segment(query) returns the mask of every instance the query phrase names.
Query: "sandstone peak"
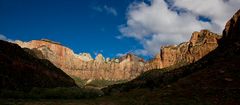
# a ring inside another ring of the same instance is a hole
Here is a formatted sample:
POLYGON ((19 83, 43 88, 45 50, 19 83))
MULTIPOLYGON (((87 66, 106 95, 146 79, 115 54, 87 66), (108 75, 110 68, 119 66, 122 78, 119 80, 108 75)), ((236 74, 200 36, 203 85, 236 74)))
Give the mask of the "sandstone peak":
POLYGON ((161 58, 160 53, 157 53, 154 58, 156 59, 161 58))
POLYGON ((120 63, 119 59, 117 58, 113 58, 111 61, 115 63, 120 63))
MULTIPOLYGON (((178 45, 167 45, 165 46, 161 46, 161 49, 172 48, 174 48, 178 46, 178 45)), ((184 44, 182 43, 180 44, 179 45, 184 44)), ((185 43, 185 42, 184 41, 184 43, 185 43)))
POLYGON ((23 43, 23 41, 19 40, 15 40, 15 43, 23 43))
POLYGON ((128 53, 123 56, 119 57, 120 62, 124 61, 125 60, 131 61, 144 62, 144 59, 139 57, 136 55, 132 53, 128 53))
POLYGON ((14 42, 16 43, 23 48, 27 48, 30 49, 25 51, 27 51, 33 55, 37 56, 39 58, 43 59, 47 59, 53 63, 53 64, 59 68, 60 68, 69 75, 79 77, 82 79, 95 79, 116 80, 128 80, 133 78, 140 74, 144 68, 143 66, 138 64, 139 63, 132 62, 122 63, 121 64, 119 59, 113 59, 107 58, 105 63, 105 59, 101 53, 97 55, 95 60, 93 59, 92 58, 90 54, 86 53, 79 54, 75 54, 72 50, 66 47, 61 45, 39 40, 34 40, 27 42, 18 41, 14 42))
POLYGON ((215 40, 215 35, 210 32, 204 30, 202 31, 194 33, 191 40, 189 42, 185 42, 178 45, 171 45, 166 47, 162 47, 160 54, 157 54, 155 58, 149 61, 145 62, 144 59, 137 56, 132 53, 126 54, 118 58, 111 59, 106 57, 106 61, 102 54, 97 55, 94 60, 89 53, 76 54, 70 49, 64 46, 47 41, 38 40, 34 40, 29 42, 16 41, 21 47, 28 48, 40 54, 34 54, 40 57, 39 58, 48 59, 59 68, 61 68, 65 72, 70 75, 76 76, 77 77, 81 77, 81 79, 95 79, 118 80, 127 80, 132 79, 137 76, 144 71, 154 69, 158 69, 168 67, 176 64, 183 63, 191 63, 199 59, 217 47, 217 42, 218 38, 217 36, 215 40))
POLYGON ((108 56, 106 59, 106 63, 107 61, 108 63, 112 61, 111 60, 108 56))
POLYGON ((92 61, 93 59, 89 53, 80 53, 78 56, 81 60, 86 61, 92 61))
POLYGON ((95 61, 100 62, 105 62, 105 60, 104 56, 100 53, 95 57, 95 61))
POLYGON ((228 21, 223 32, 223 42, 224 40, 223 44, 232 44, 232 43, 236 44, 240 44, 240 10, 238 10, 233 16, 231 19, 231 20, 228 21))
POLYGON ((61 43, 60 42, 56 42, 48 39, 42 39, 39 41, 42 41, 49 42, 49 43, 61 45, 61 43))
MULTIPOLYGON (((182 66, 191 63, 195 62, 200 59, 207 54, 216 48, 217 48, 218 44, 218 40, 222 37, 218 35, 207 30, 202 30, 199 32, 195 32, 193 33, 191 39, 190 38, 189 42, 184 42, 178 45, 173 45, 161 47, 160 56, 160 62, 161 67, 159 68, 163 68, 168 67, 174 65, 180 65, 182 66)), ((159 60, 159 59, 155 59, 158 60, 159 60)))
POLYGON ((191 38, 189 42, 190 42, 192 46, 198 45, 204 43, 217 43, 218 39, 222 38, 218 35, 209 31, 210 30, 202 30, 199 32, 193 32, 191 38))
POLYGON ((45 59, 43 60, 36 58, 38 57, 32 56, 30 53, 32 52, 26 52, 27 49, 23 49, 17 45, 15 44, 0 40, 0 70, 1 68, 0 77, 0 88, 3 89, 25 90, 28 89, 30 90, 35 87, 43 88, 64 87, 72 87, 76 86, 76 85, 73 79, 71 78, 61 70, 52 64, 52 63, 45 59))

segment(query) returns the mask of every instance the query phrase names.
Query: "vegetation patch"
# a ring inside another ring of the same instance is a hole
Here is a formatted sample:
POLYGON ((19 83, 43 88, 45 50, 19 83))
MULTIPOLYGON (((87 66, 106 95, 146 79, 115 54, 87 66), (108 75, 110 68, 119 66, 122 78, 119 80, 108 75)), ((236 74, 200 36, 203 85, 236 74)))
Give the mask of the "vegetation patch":
POLYGON ((99 88, 105 87, 116 84, 119 84, 127 82, 127 80, 119 80, 115 81, 111 80, 94 80, 89 83, 85 85, 88 86, 101 87, 99 88))
POLYGON ((95 98, 103 95, 102 91, 96 89, 88 88, 83 88, 73 87, 71 88, 59 87, 57 88, 33 88, 31 91, 27 92, 22 91, 8 90, 1 90, 0 93, 0 98, 4 98, 9 99, 7 98, 20 99, 78 99, 95 98))
POLYGON ((80 87, 84 87, 87 86, 101 88, 116 84, 119 84, 127 82, 129 80, 109 80, 99 79, 93 80, 88 83, 86 82, 90 81, 86 79, 82 79, 80 78, 75 76, 71 76, 74 80, 76 84, 80 87))

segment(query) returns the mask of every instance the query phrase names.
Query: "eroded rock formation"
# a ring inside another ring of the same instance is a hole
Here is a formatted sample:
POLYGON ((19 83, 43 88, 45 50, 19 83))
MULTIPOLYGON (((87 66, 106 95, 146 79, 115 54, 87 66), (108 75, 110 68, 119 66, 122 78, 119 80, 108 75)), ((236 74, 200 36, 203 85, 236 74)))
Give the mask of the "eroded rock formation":
POLYGON ((107 58, 105 59, 102 54, 98 54, 94 60, 90 54, 86 53, 76 54, 70 49, 61 45, 60 43, 53 42, 49 40, 35 40, 28 42, 15 41, 17 44, 24 48, 28 48, 33 50, 39 58, 43 59, 47 59, 49 60, 58 67, 65 71, 68 75, 79 77, 83 79, 94 79, 117 80, 129 80, 134 78, 147 70, 164 68, 175 65, 182 66, 186 64, 192 63, 198 60, 213 50, 218 46, 218 41, 220 38, 220 36, 206 30, 201 30, 203 31, 193 33, 191 38, 189 42, 185 42, 179 45, 175 46, 168 46, 162 47, 160 53, 155 56, 155 58, 149 61, 145 62, 144 59, 138 57, 132 54, 127 54, 121 57, 113 59, 107 58), (38 53, 41 52, 42 54, 38 53))
POLYGON ((187 64, 192 63, 197 61, 207 54, 215 49, 218 45, 218 40, 222 37, 218 35, 207 30, 202 30, 199 32, 194 32, 189 42, 185 42, 178 45, 174 45, 166 46, 162 47, 159 54, 152 60, 147 64, 146 68, 149 70, 157 68, 163 68, 173 66, 173 65, 178 67, 183 66, 187 64))
POLYGON ((223 42, 220 44, 224 44, 224 46, 229 45, 231 45, 237 48, 240 46, 240 35, 239 37, 240 31, 240 10, 238 10, 238 12, 231 18, 232 19, 228 21, 223 32, 223 40, 220 40, 223 42))
POLYGON ((29 42, 16 41, 17 44, 24 48, 34 49, 34 53, 35 52, 39 51, 43 53, 42 54, 38 54, 36 55, 40 58, 49 60, 58 67, 60 68, 69 75, 79 77, 83 79, 95 79, 116 80, 125 80, 134 78, 142 72, 144 68, 144 63, 143 59, 139 58, 136 56, 132 54, 128 54, 118 59, 111 59, 107 58, 106 61, 102 54, 98 54, 95 59, 92 58, 90 54, 86 53, 76 54, 70 49, 61 45, 58 43, 54 43, 48 40, 49 41, 43 40, 33 40, 29 42))
MULTIPOLYGON (((33 56, 28 53, 23 49, 16 44, 15 44, 0 40, 0 90, 2 89, 21 90, 28 91, 35 87, 44 88, 66 87, 75 87, 77 86, 72 78, 51 63, 50 61, 46 60, 39 59, 33 56)), ((34 51, 32 50, 27 50, 30 51, 34 51)))

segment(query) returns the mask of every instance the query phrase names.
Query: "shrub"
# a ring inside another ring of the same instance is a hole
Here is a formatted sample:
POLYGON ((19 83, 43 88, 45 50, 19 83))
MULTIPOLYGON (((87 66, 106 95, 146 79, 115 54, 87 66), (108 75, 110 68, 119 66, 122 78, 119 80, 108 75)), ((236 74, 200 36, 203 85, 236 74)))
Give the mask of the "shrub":
POLYGON ((126 80, 120 80, 116 81, 112 80, 94 80, 88 84, 87 85, 87 86, 100 87, 105 87, 111 85, 123 83, 128 81, 126 80))

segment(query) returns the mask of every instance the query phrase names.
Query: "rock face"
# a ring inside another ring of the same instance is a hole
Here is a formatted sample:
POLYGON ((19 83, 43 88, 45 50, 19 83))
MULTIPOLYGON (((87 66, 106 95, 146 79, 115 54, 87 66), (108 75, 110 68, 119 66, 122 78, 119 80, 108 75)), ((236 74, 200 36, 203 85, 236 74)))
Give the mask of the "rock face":
POLYGON ((166 46, 161 48, 160 54, 157 58, 157 59, 155 60, 160 61, 159 67, 162 68, 168 67, 171 66, 181 66, 192 63, 197 61, 206 55, 210 52, 214 50, 218 45, 218 41, 219 41, 221 37, 218 35, 207 30, 202 30, 199 32, 194 32, 192 35, 191 39, 187 42, 182 43, 176 46, 166 46))
POLYGON ((191 38, 189 42, 185 42, 179 45, 175 46, 168 46, 162 47, 160 53, 155 56, 155 58, 147 62, 144 61, 144 59, 138 57, 133 54, 127 54, 121 57, 113 59, 107 58, 105 59, 102 54, 98 54, 94 60, 90 54, 86 53, 76 54, 70 49, 61 45, 60 43, 53 42, 49 40, 35 40, 28 42, 15 41, 17 44, 24 48, 28 48, 33 50, 36 54, 35 55, 42 59, 47 59, 60 68, 69 75, 79 77, 83 79, 94 79, 117 80, 129 80, 134 78, 144 72, 148 70, 157 69, 168 67, 175 65, 182 66, 187 64, 192 63, 198 60, 213 50, 218 46, 218 41, 220 38, 220 36, 206 30, 201 30, 203 31, 193 33, 191 38))
POLYGON ((132 54, 127 54, 127 55, 120 58, 111 59, 107 58, 106 61, 102 54, 98 54, 95 59, 96 60, 92 59, 91 55, 87 53, 78 54, 74 54, 74 52, 70 49, 61 45, 58 43, 54 43, 51 41, 47 40, 33 40, 29 42, 16 41, 17 44, 24 48, 28 48, 33 50, 33 53, 39 52, 43 53, 41 54, 39 53, 35 55, 42 59, 47 59, 60 68, 69 75, 79 77, 83 79, 95 79, 116 80, 126 80, 134 78, 139 75, 143 71, 144 67, 144 63, 143 59, 139 58, 136 56, 132 54))
POLYGON ((152 70, 155 69, 159 69, 163 68, 163 66, 161 62, 161 57, 159 52, 157 55, 156 53, 156 56, 152 59, 145 63, 145 70, 144 71, 152 70))
POLYGON ((89 53, 81 53, 78 55, 81 60, 86 61, 92 61, 93 59, 89 53))
MULTIPOLYGON (((179 100, 184 100, 185 103, 191 103, 197 99, 200 104, 221 105, 236 105, 240 103, 240 101, 238 97, 240 93, 240 75, 240 64, 239 66, 240 58, 240 48, 239 44, 240 40, 240 9, 227 24, 226 28, 223 32, 223 38, 219 42, 219 46, 213 51, 197 62, 192 64, 165 72, 162 72, 158 70, 153 70, 146 73, 127 83, 110 86, 102 90, 107 94, 116 93, 112 95, 117 97, 119 92, 122 97, 127 97, 127 99, 131 98, 129 94, 139 92, 141 92, 137 89, 141 88, 142 93, 146 98, 144 102, 138 102, 141 103, 148 103, 148 100, 158 100, 158 101, 150 104, 171 104, 175 105, 178 104, 182 104, 182 101, 176 102, 168 101, 172 99, 179 100), (159 91, 152 90, 155 92, 145 93, 146 91, 142 91, 146 88, 155 89, 159 89, 159 91), (125 96, 120 93, 126 92, 125 96)), ((132 99, 138 100, 142 100, 143 98, 135 98, 132 99)), ((192 38, 191 42, 197 42, 192 40, 196 38, 192 38)))
POLYGON ((240 18, 240 10, 231 18, 232 19, 228 21, 223 32, 223 37, 221 41, 223 42, 221 44, 225 46, 226 46, 230 45, 234 47, 232 48, 239 48, 240 44, 240 20, 239 16, 240 18))
MULTIPOLYGON (((23 49, 16 44, 15 44, 0 40, 0 89, 24 90, 29 90, 34 87, 46 88, 63 87, 72 87, 76 86, 76 85, 73 79, 66 74, 61 70, 53 65, 52 63, 47 60, 42 60, 37 58, 33 56, 27 52, 25 51, 34 51, 36 50, 23 49)), ((41 55, 41 52, 38 52, 39 55, 41 55)))
MULTIPOLYGON (((70 70, 72 68, 76 68, 78 64, 78 62, 82 62, 83 60, 70 49, 62 46, 62 45, 50 42, 51 41, 39 40, 34 40, 30 42, 25 42, 17 41, 15 42, 23 48, 26 48, 38 50, 38 51, 42 52, 43 56, 44 56, 43 59, 47 59, 57 66, 58 67, 64 70, 70 70)), ((40 56, 39 58, 41 58, 40 56)))
POLYGON ((96 79, 115 80, 128 80, 134 78, 142 72, 144 66, 142 61, 130 60, 128 59, 133 59, 132 57, 130 58, 122 59, 122 61, 119 61, 119 59, 113 59, 111 60, 108 58, 105 60, 102 54, 98 54, 95 59, 95 60, 87 62, 83 62, 79 63, 79 70, 75 71, 75 73, 71 73, 75 76, 81 77, 83 79, 96 79))
POLYGON ((102 54, 98 54, 95 59, 97 63, 98 62, 105 62, 105 59, 102 54))

